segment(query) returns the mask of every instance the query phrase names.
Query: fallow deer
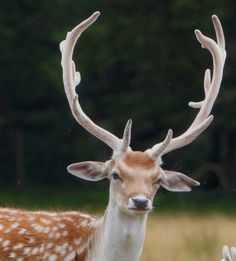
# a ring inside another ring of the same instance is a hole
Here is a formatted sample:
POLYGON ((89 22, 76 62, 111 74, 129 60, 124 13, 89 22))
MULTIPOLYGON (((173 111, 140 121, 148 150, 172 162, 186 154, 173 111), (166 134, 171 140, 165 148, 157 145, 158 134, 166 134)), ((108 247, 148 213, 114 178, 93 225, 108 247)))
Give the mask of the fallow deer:
POLYGON ((222 251, 223 259, 220 261, 236 261, 236 248, 234 247, 232 247, 224 246, 222 251))
POLYGON ((96 181, 106 178, 110 180, 110 191, 109 202, 105 213, 100 219, 78 212, 32 212, 10 209, 0 209, 0 260, 15 260, 19 261, 34 260, 52 260, 106 261, 138 261, 141 255, 145 236, 146 225, 148 214, 152 210, 153 199, 160 185, 170 191, 190 191, 191 187, 198 186, 198 182, 178 172, 164 170, 161 165, 162 161, 161 157, 165 154, 188 144, 195 140, 209 125, 214 118, 210 113, 219 91, 223 73, 223 69, 226 56, 223 31, 219 19, 214 14, 212 18, 217 38, 216 42, 202 34, 199 30, 195 31, 196 37, 203 47, 209 50, 213 58, 213 76, 210 75, 210 70, 206 69, 204 82, 205 98, 202 102, 190 102, 189 106, 200 110, 188 129, 181 136, 173 138, 173 133, 170 129, 164 141, 157 144, 143 152, 139 151, 132 151, 130 145, 132 120, 127 121, 122 140, 111 133, 95 124, 83 111, 78 100, 75 88, 80 82, 80 74, 76 70, 72 57, 76 42, 84 30, 88 28, 99 17, 99 12, 95 12, 91 17, 81 23, 68 33, 65 40, 61 42, 60 46, 62 57, 63 80, 66 93, 72 113, 80 125, 93 135, 108 145, 113 151, 112 158, 104 162, 93 162, 89 161, 68 165, 68 171, 72 174, 85 180, 96 181))

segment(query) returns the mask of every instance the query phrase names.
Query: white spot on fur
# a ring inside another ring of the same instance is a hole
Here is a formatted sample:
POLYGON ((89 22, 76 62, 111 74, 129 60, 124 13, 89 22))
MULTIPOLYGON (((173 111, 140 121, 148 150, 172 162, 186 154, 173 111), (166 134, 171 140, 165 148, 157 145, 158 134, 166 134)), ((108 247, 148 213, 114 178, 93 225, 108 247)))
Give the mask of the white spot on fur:
POLYGON ((35 242, 35 239, 33 238, 29 238, 28 241, 31 245, 32 244, 35 242))
POLYGON ((68 255, 65 257, 65 261, 70 261, 74 259, 76 254, 76 252, 74 251, 72 252, 68 255))
POLYGON ((48 243, 50 244, 47 244, 46 248, 48 249, 52 248, 54 244, 52 243, 48 243))
POLYGON ((53 226, 52 229, 53 231, 57 231, 59 228, 57 226, 53 226))
POLYGON ((16 253, 12 252, 9 254, 10 259, 11 258, 16 258, 16 253))
POLYGON ((40 221, 45 224, 47 224, 47 225, 51 223, 51 221, 47 219, 43 218, 42 217, 40 221))
POLYGON ((61 234, 59 233, 55 233, 54 235, 54 239, 55 238, 57 239, 61 237, 61 234))
POLYGON ((69 222, 73 222, 73 219, 70 217, 63 217, 63 219, 69 221, 69 222))
POLYGON ((50 230, 50 227, 46 227, 45 229, 44 227, 43 233, 48 234, 50 230))
POLYGON ((10 242, 9 240, 5 240, 2 245, 4 247, 2 248, 7 248, 9 246, 10 242))
POLYGON ((35 255, 39 252, 39 248, 35 247, 36 248, 33 248, 31 253, 34 255, 35 255))
POLYGON ((83 227, 84 228, 88 226, 88 220, 85 220, 80 223, 81 227, 83 227))
POLYGON ((33 224, 31 225, 34 229, 35 230, 40 233, 44 230, 44 227, 41 226, 37 224, 33 224))
POLYGON ((80 254, 86 250, 84 249, 86 249, 88 244, 87 243, 86 241, 78 250, 77 253, 80 254))
POLYGON ((65 255, 66 253, 66 249, 68 245, 68 243, 64 243, 63 245, 56 246, 55 251, 56 252, 61 255, 65 255))
POLYGON ((24 228, 22 228, 19 232, 20 235, 26 234, 27 232, 28 231, 24 228))
POLYGON ((14 229, 18 227, 20 225, 17 223, 13 223, 11 226, 12 229, 14 229))
POLYGON ((75 245, 79 245, 81 243, 82 239, 80 238, 76 239, 75 238, 74 243, 75 245))
POLYGON ((63 231, 62 235, 65 236, 69 235, 68 234, 68 232, 67 231, 63 231))
POLYGON ((55 255, 50 255, 49 260, 50 261, 56 261, 57 260, 57 256, 55 255))
POLYGON ((25 247, 23 251, 24 255, 29 255, 31 251, 32 248, 30 247, 26 247, 26 249, 25 247))
POLYGON ((23 248, 24 245, 21 243, 16 244, 13 248, 13 250, 15 250, 23 248))
POLYGON ((42 244, 39 249, 39 251, 41 254, 44 250, 45 249, 44 244, 42 244))

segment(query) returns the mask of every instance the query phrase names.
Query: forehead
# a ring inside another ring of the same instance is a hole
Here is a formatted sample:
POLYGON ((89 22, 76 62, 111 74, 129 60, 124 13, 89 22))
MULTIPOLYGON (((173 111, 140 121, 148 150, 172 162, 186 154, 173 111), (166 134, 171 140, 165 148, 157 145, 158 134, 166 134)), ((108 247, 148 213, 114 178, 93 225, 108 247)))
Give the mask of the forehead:
POLYGON ((116 168, 124 175, 130 176, 131 177, 135 176, 136 178, 139 177, 146 177, 155 176, 159 173, 158 168, 154 160, 145 152, 129 152, 124 156, 125 157, 116 164, 116 168))
POLYGON ((148 169, 152 169, 155 168, 155 161, 145 152, 130 152, 126 154, 123 160, 124 164, 131 167, 136 168, 148 169))

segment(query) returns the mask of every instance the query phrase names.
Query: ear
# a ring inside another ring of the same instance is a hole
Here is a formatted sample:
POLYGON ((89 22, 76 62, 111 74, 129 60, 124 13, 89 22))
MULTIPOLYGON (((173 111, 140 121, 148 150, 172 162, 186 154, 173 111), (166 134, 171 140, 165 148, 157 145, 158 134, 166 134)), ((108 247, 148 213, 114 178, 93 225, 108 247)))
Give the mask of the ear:
POLYGON ((96 181, 101 180, 107 177, 107 169, 106 171, 105 163, 101 162, 97 162, 87 161, 86 162, 82 162, 69 165, 67 168, 68 172, 80 178, 91 181, 96 181))
POLYGON ((159 184, 166 189, 170 191, 177 192, 186 192, 191 191, 193 186, 199 186, 200 184, 200 183, 196 181, 181 173, 172 171, 162 170, 161 173, 160 183, 159 184))

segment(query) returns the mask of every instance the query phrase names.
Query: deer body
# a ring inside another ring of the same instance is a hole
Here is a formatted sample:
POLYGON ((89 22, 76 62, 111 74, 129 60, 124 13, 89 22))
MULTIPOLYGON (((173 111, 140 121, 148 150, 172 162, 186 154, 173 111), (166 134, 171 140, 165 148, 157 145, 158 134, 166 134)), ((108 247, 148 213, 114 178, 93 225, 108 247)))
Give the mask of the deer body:
POLYGON ((179 172, 169 171, 162 168, 162 155, 189 144, 201 134, 209 125, 214 117, 210 113, 213 105, 219 91, 226 54, 223 31, 219 20, 216 16, 212 17, 217 39, 216 42, 202 34, 199 30, 194 31, 200 44, 211 52, 213 59, 213 74, 211 78, 210 70, 206 70, 204 83, 205 99, 200 102, 190 102, 189 106, 200 110, 188 129, 181 136, 173 138, 173 133, 170 129, 164 141, 157 144, 143 152, 139 151, 132 151, 130 145, 132 120, 127 121, 122 140, 111 133, 95 124, 82 110, 75 88, 80 82, 80 74, 76 70, 72 57, 76 42, 84 30, 88 28, 99 17, 99 12, 95 12, 91 17, 84 21, 67 34, 66 39, 59 44, 62 54, 63 83, 72 113, 79 124, 92 134, 108 145, 113 151, 112 158, 104 162, 88 161, 71 164, 67 168, 70 173, 80 178, 91 181, 97 181, 107 178, 110 182, 110 191, 108 207, 103 217, 99 219, 77 212, 61 212, 57 213, 43 212, 26 212, 18 210, 0 210, 0 260, 35 261, 35 260, 64 261, 76 260, 81 261, 139 261, 141 254, 145 236, 146 225, 148 214, 152 209, 153 199, 160 186, 170 191, 191 191, 191 187, 198 186, 198 182, 179 172))
POLYGON ((72 260, 84 260, 90 250, 89 242, 94 241, 94 233, 98 224, 96 219, 94 217, 78 212, 47 212, 42 211, 32 212, 13 209, 0 209, 0 260, 3 261, 14 260, 18 261, 63 260, 67 261, 72 260))

